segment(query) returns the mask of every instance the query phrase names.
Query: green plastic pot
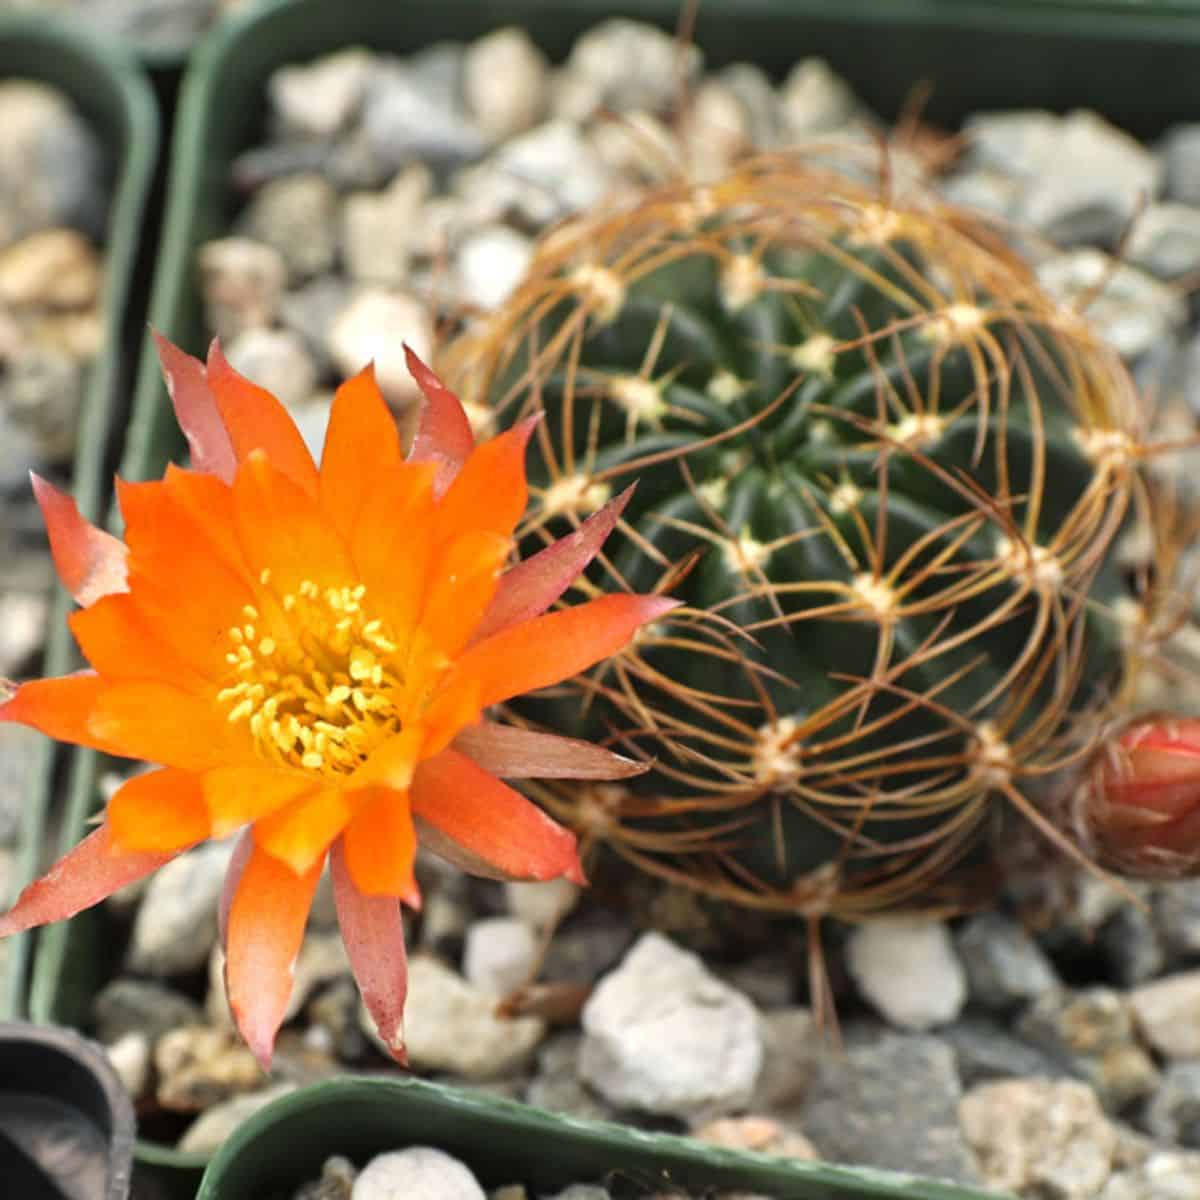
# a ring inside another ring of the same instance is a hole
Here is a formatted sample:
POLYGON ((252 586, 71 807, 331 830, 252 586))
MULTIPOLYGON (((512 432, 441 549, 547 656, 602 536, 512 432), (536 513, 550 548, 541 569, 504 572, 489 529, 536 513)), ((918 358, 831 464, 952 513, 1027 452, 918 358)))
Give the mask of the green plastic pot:
POLYGON ((436 1147, 464 1161, 487 1189, 522 1182, 532 1195, 556 1192, 574 1183, 610 1182, 646 1193, 673 1187, 707 1195, 713 1190, 751 1192, 782 1200, 997 1200, 997 1194, 888 1172, 797 1161, 715 1147, 681 1137, 639 1132, 620 1126, 561 1117, 522 1105, 410 1079, 343 1078, 301 1089, 272 1102, 237 1130, 218 1152, 204 1175, 196 1200, 273 1200, 291 1195, 301 1183, 319 1177, 323 1161, 340 1154, 361 1165, 377 1153, 421 1145, 436 1147))
MULTIPOLYGON (((1092 107, 1142 137, 1159 134, 1171 123, 1194 118, 1200 58, 1200 8, 1180 0, 1144 4, 1127 0, 784 0, 703 0, 694 32, 711 65, 749 59, 779 77, 801 55, 824 55, 874 110, 887 118, 897 115, 919 80, 934 83, 928 118, 953 127, 971 110, 1012 106, 1092 107)), ((580 33, 604 18, 618 14, 676 28, 680 0, 356 0, 346 5, 320 0, 263 0, 223 21, 193 52, 179 97, 168 180, 168 199, 149 312, 150 325, 193 353, 203 353, 207 340, 194 268, 199 245, 227 232, 239 202, 227 186, 231 161, 263 135, 266 79, 274 69, 354 45, 407 54, 442 39, 468 40, 505 25, 523 25, 552 59, 561 62, 580 33)), ((103 912, 93 910, 43 933, 30 998, 37 1020, 84 1025, 91 997, 108 976, 115 953, 103 912)), ((160 376, 157 358, 147 339, 142 356, 120 474, 131 479, 156 478, 184 449, 160 376)), ((142 1141, 137 1157, 182 1199, 193 1194, 205 1157, 142 1141)), ((62 849, 78 841, 97 802, 95 755, 76 754, 62 849)), ((365 1096, 392 1096, 369 1082, 365 1096)), ((489 1102, 463 1099, 463 1105, 486 1108, 489 1102)))
MULTIPOLYGON (((139 251, 143 217, 157 155, 159 133, 157 109, 149 85, 132 59, 119 47, 37 15, 9 14, 0 16, 0 78, 24 77, 53 86, 65 94, 113 154, 115 170, 104 249, 103 348, 89 369, 73 479, 73 492, 83 514, 95 520, 102 511, 109 491, 108 475, 116 448, 117 424, 130 383, 129 355, 125 352, 131 341, 128 320, 139 251)), ((49 739, 41 747, 21 835, 17 879, 19 887, 34 876, 44 857, 53 782, 61 756, 49 739)), ((0 1019, 13 1019, 24 1012, 24 988, 32 936, 18 935, 8 940, 7 987, 0 992, 0 1019)), ((77 662, 66 625, 69 597, 57 596, 44 663, 47 673, 59 674, 73 669, 77 662)))

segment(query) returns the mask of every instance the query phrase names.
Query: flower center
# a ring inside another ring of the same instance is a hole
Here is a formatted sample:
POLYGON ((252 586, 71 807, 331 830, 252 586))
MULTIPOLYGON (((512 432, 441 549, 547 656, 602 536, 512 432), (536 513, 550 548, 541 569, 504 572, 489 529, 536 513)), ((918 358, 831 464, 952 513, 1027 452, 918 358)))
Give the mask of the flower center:
MULTIPOLYGON (((236 679, 218 693, 218 700, 228 705, 228 721, 245 722, 264 755, 282 765, 329 773, 349 773, 355 770, 379 744, 401 730, 398 702, 402 679, 393 660, 398 647, 381 620, 370 618, 363 606, 365 587, 321 588, 305 579, 296 590, 279 597, 282 616, 267 622, 253 604, 243 607, 244 622, 227 630, 230 648, 225 657, 236 679)), ((269 570, 260 577, 265 586, 269 581, 269 570)))

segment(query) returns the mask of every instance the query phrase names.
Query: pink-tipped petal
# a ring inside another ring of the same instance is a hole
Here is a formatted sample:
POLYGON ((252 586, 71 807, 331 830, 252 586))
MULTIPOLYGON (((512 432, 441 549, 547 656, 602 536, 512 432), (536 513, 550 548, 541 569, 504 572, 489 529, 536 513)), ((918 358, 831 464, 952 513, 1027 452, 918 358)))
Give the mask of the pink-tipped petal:
POLYGON ((205 365, 200 360, 189 355, 157 332, 152 331, 166 386, 180 427, 188 443, 192 464, 197 471, 216 476, 226 483, 232 482, 238 461, 232 441, 208 383, 205 365))
POLYGON ((330 850, 330 867, 336 908, 342 936, 363 1001, 392 1056, 403 1065, 407 1065, 403 1020, 407 989, 407 956, 400 901, 393 897, 364 895, 356 886, 346 865, 342 840, 338 839, 330 850))
POLYGON ((294 968, 323 861, 319 859, 306 873, 299 875, 256 845, 244 865, 227 917, 225 974, 230 1008, 239 1031, 264 1071, 269 1068, 276 1035, 284 1017, 293 983, 294 968))
POLYGON ((453 748, 466 755, 486 771, 502 778, 534 778, 623 779, 644 773, 650 765, 617 754, 583 740, 487 722, 480 722, 460 732, 453 742, 453 748))
POLYGON ((318 471, 311 454, 291 415, 279 400, 238 373, 224 356, 218 341, 214 339, 209 351, 206 368, 206 378, 239 464, 247 460, 256 450, 264 452, 271 464, 311 496, 318 493, 318 471))
POLYGON ((420 843, 471 873, 506 880, 546 880, 563 876, 575 882, 584 882, 575 835, 559 824, 528 799, 455 750, 447 750, 421 763, 414 775, 411 791, 412 809, 420 843))
POLYGON ((71 917, 101 901, 124 886, 139 880, 168 862, 180 852, 122 852, 113 846, 108 825, 101 825, 56 863, 47 873, 24 889, 14 906, 0 920, 0 937, 71 917))
POLYGON ((95 526, 82 516, 74 499, 31 472, 32 487, 46 525, 53 561, 60 580, 78 604, 86 606, 107 595, 127 591, 127 547, 119 539, 95 526))
POLYGON ((439 465, 434 491, 439 495, 445 491, 475 446, 475 439, 465 412, 459 400, 423 362, 409 346, 405 345, 406 360, 409 371, 426 399, 409 458, 413 462, 430 461, 439 465))
POLYGON ((617 523, 634 490, 631 486, 590 516, 578 529, 515 565, 502 576, 491 604, 476 630, 473 640, 478 641, 512 625, 539 615, 561 596, 592 560, 617 523))
POLYGON ((255 844, 253 829, 247 827, 239 837, 231 857, 224 879, 218 907, 218 922, 219 940, 223 953, 226 945, 229 911, 239 883, 255 844))

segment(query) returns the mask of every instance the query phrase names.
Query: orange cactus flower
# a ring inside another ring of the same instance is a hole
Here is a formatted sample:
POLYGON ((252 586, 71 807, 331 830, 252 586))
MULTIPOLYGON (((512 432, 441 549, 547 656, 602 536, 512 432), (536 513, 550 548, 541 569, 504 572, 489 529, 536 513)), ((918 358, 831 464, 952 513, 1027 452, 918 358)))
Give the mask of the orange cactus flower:
POLYGON ((625 496, 597 511, 574 534, 511 566, 515 529, 528 501, 523 457, 533 420, 476 445, 460 403, 410 351, 408 364, 427 401, 408 457, 369 367, 337 390, 319 467, 281 403, 233 371, 215 342, 205 365, 159 338, 160 359, 194 468, 169 467, 161 482, 118 483, 124 542, 86 523, 69 498, 34 478, 58 573, 81 605, 69 622, 91 671, 22 684, 0 704, 0 719, 28 724, 57 739, 160 765, 127 781, 110 799, 102 824, 23 894, 0 922, 0 936, 71 916, 204 840, 240 831, 220 908, 228 995, 241 1034, 265 1066, 282 1020, 310 905, 323 865, 329 862, 339 922, 356 979, 383 1039, 402 1062, 406 966, 400 903, 420 903, 413 870, 417 841, 474 873, 507 879, 583 878, 574 837, 500 777, 614 778, 637 773, 640 764, 586 743, 487 721, 487 709, 518 694, 562 681, 621 649, 641 626, 673 606, 662 596, 608 595, 547 613, 595 554, 618 520, 625 496))
POLYGON ((1109 740, 1096 754, 1077 797, 1076 819, 1085 840, 1100 858, 1114 867, 1141 878, 1167 878, 1193 873, 1200 856, 1200 719, 1159 715, 1139 718, 1109 740))

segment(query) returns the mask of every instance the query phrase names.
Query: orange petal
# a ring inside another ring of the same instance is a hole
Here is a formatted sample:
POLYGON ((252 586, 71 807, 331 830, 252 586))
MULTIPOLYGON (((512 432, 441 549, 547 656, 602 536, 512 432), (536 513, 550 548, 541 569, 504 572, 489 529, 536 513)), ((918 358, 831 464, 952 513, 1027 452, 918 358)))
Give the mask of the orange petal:
POLYGON ((211 823, 203 795, 200 775, 168 768, 140 774, 126 781, 110 798, 106 811, 106 823, 110 830, 113 844, 124 852, 148 851, 153 852, 178 851, 211 836, 211 823))
POLYGON ((269 567, 271 589, 277 594, 295 593, 302 581, 309 580, 321 588, 351 585, 358 579, 346 547, 313 498, 273 465, 263 453, 253 453, 240 465, 233 488, 235 529, 245 556, 255 573, 269 567))
POLYGON ((53 560, 58 576, 67 590, 80 605, 87 605, 105 595, 126 590, 126 546, 117 538, 93 525, 82 516, 74 499, 35 474, 31 474, 32 487, 46 525, 53 560))
POLYGON ((90 671, 57 678, 31 681, 22 685, 0 705, 0 720, 17 722, 37 729, 55 739, 119 754, 108 741, 103 739, 90 728, 90 718, 98 702, 111 685, 90 671))
POLYGON ((320 857, 307 872, 298 874, 257 846, 247 859, 229 908, 226 935, 226 977, 229 1002, 238 1029, 264 1070, 269 1068, 275 1037, 284 1017, 292 985, 294 964, 302 943, 305 926, 323 861, 320 857))
POLYGON ((523 421, 513 428, 476 447, 467 459, 442 498, 436 513, 436 536, 439 541, 447 540, 465 529, 487 530, 509 538, 526 509, 528 494, 524 462, 526 445, 538 418, 534 417, 523 421))
POLYGON ((369 511, 368 506, 375 479, 398 470, 402 460, 400 440, 395 422, 377 385, 373 367, 368 367, 339 387, 333 402, 320 470, 320 503, 330 521, 346 541, 351 545, 361 516, 374 516, 378 525, 386 516, 369 511))
POLYGON ((109 827, 102 824, 61 859, 43 876, 25 888, 11 910, 0 919, 0 937, 52 922, 69 918, 101 901, 121 888, 142 878, 172 859, 176 853, 121 852, 113 844, 109 827))
POLYGON ((87 608, 76 611, 68 619, 69 626, 84 656, 96 671, 111 680, 143 679, 169 683, 189 691, 204 690, 207 680, 158 637, 157 633, 133 597, 127 593, 104 596, 87 608))
POLYGON ((406 344, 405 351, 408 369, 424 396, 425 400, 417 433, 412 446, 410 462, 433 462, 437 467, 435 488, 438 495, 443 494, 474 448, 475 442, 467 416, 459 400, 406 344))
POLYGON ((634 490, 631 486, 589 517, 578 529, 515 565, 501 577, 494 599, 475 632, 475 638, 480 639, 544 612, 585 569, 612 531, 634 490))
POLYGON ((351 553, 362 582, 367 586, 369 607, 386 618, 395 636, 406 641, 421 611, 432 548, 433 466, 402 463, 393 472, 376 478, 368 503, 372 519, 359 521, 351 545, 351 553))
POLYGON ((214 477, 168 464, 162 482, 166 491, 182 514, 186 514, 204 534, 206 552, 211 548, 228 568, 240 577, 253 583, 253 578, 244 560, 234 527, 234 507, 232 486, 214 477))
POLYGON ((341 838, 331 846, 330 869, 338 921, 354 975, 364 1003, 385 1043, 398 1063, 407 1064, 403 1032, 403 1017, 407 991, 407 957, 400 903, 394 897, 365 895, 358 889, 346 865, 343 844, 341 838))
POLYGON ((652 621, 678 605, 678 601, 666 597, 622 594, 606 596, 512 626, 466 650, 454 667, 454 680, 470 677, 478 681, 483 708, 517 695, 557 683, 582 671, 623 648, 642 624, 652 621))
POLYGON ((347 867, 358 890, 369 896, 391 896, 405 901, 414 907, 419 905, 420 897, 413 871, 416 848, 416 837, 407 793, 389 788, 376 787, 367 790, 360 809, 346 827, 342 839, 347 867))
POLYGON ((319 780, 302 771, 262 766, 225 766, 206 771, 203 777, 203 796, 213 824, 213 836, 224 836, 246 824, 260 819, 301 797, 319 790, 319 780))
POLYGON ((256 752, 243 726, 229 722, 215 704, 165 684, 141 681, 108 685, 96 698, 86 725, 94 744, 110 747, 113 753, 192 771, 254 760, 256 752))
POLYGON ((275 467, 310 495, 315 496, 318 490, 318 474, 311 455, 295 423, 283 405, 270 393, 242 377, 227 361, 215 339, 210 348, 206 370, 208 383, 239 462, 244 462, 254 451, 263 451, 275 467))
POLYGON ((405 728, 385 741, 373 751, 364 764, 350 776, 349 783, 352 789, 366 788, 375 785, 402 790, 408 788, 418 756, 422 755, 426 733, 421 726, 414 724, 405 728))
POLYGON ((422 821, 444 837, 429 839, 429 848, 472 871, 506 879, 545 880, 562 876, 581 882, 583 877, 576 850, 576 837, 549 817, 539 807, 458 752, 450 749, 419 764, 411 789, 412 808, 423 843, 427 840, 422 821))
POLYGON ((236 468, 236 459, 231 439, 208 383, 205 367, 201 361, 187 354, 164 337, 152 330, 163 375, 178 423, 188 442, 191 460, 197 471, 209 473, 227 482, 231 482, 236 468))
POLYGON ((466 755, 485 770, 502 778, 544 778, 621 779, 643 774, 650 765, 617 754, 586 741, 538 731, 480 721, 458 733, 453 743, 454 749, 466 755))
POLYGON ((257 846, 278 860, 294 873, 303 873, 322 859, 332 841, 342 833, 366 796, 366 792, 335 786, 307 794, 255 822, 253 829, 257 846))
POLYGON ((226 637, 230 625, 242 623, 241 608, 256 599, 250 578, 239 552, 236 564, 228 558, 228 534, 213 533, 215 529, 232 527, 232 507, 228 489, 210 478, 209 515, 207 521, 180 499, 189 485, 171 476, 169 482, 130 484, 118 480, 117 495, 126 523, 126 536, 130 549, 130 592, 158 637, 202 674, 211 678, 228 671, 223 655, 229 648, 226 637))
POLYGON ((441 690, 420 718, 420 726, 425 733, 421 751, 421 758, 432 757, 444 750, 463 729, 478 722, 482 714, 479 686, 475 679, 461 678, 452 686, 441 690))
POLYGON ((487 530, 468 530, 440 549, 430 567, 429 583, 419 624, 423 633, 436 648, 447 657, 455 656, 471 637, 494 596, 502 567, 510 552, 511 539, 487 530))

